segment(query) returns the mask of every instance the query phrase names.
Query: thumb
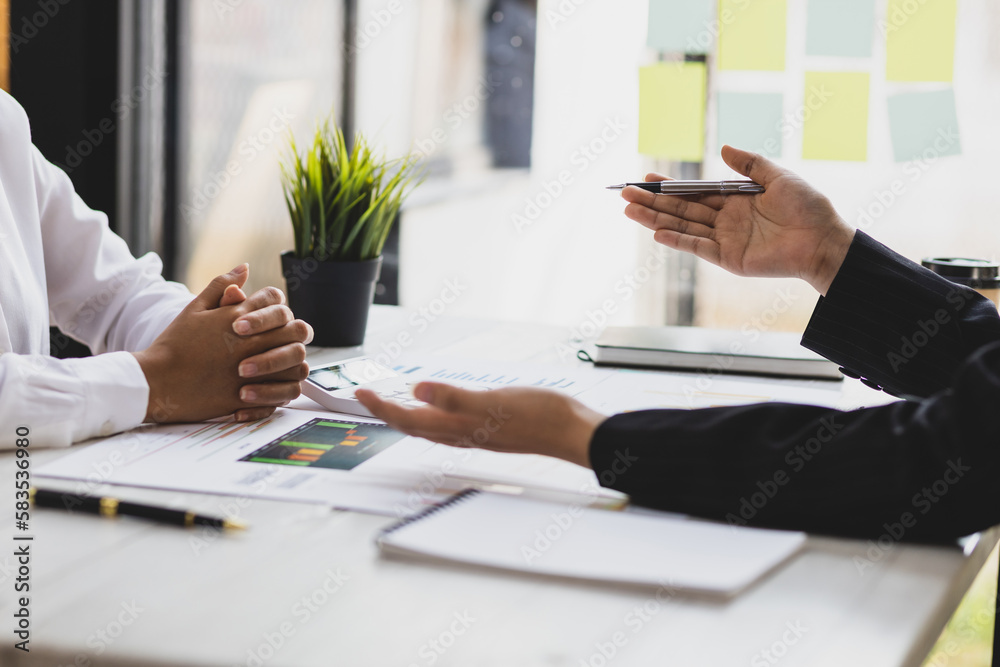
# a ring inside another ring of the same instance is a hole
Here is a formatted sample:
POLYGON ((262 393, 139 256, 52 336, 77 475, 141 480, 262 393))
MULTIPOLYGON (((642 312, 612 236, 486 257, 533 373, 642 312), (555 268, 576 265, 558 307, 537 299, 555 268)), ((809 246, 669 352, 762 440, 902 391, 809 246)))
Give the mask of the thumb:
POLYGON ((209 284, 192 302, 192 306, 198 310, 210 310, 219 306, 228 287, 233 284, 241 288, 246 282, 249 272, 249 265, 245 263, 236 267, 232 270, 213 279, 209 284))
POLYGON ((235 284, 230 284, 225 290, 223 295, 219 303, 219 307, 224 307, 241 303, 247 299, 246 295, 240 287, 235 284))
POLYGON ((645 177, 645 182, 652 182, 668 180, 675 180, 668 176, 655 172, 649 172, 645 177))
POLYGON ((783 169, 763 156, 724 145, 721 154, 726 164, 739 173, 765 187, 783 173, 783 169))
POLYGON ((414 396, 419 400, 426 402, 447 412, 462 413, 475 411, 480 407, 478 399, 483 392, 473 391, 446 384, 431 382, 420 382, 414 388, 414 396))

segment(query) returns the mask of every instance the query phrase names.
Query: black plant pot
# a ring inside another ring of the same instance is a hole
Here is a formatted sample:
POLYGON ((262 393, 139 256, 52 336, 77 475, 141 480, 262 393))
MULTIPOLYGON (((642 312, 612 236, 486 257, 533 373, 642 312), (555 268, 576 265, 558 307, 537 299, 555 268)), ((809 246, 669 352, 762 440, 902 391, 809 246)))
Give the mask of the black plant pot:
POLYGON ((289 305, 297 318, 306 321, 313 327, 315 336, 312 344, 327 347, 343 347, 361 345, 364 340, 368 315, 381 269, 382 257, 364 261, 350 262, 332 261, 322 262, 311 257, 298 258, 289 250, 281 255, 283 274, 285 278, 289 305))

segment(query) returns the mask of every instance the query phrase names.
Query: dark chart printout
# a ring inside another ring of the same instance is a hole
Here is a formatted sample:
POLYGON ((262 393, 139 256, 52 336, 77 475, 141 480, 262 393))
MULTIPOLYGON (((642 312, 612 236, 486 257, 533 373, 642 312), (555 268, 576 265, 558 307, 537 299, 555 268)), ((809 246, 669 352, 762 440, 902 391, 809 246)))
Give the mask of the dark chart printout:
POLYGON ((407 436, 382 424, 361 423, 317 418, 287 433, 240 459, 242 461, 351 470, 407 436))

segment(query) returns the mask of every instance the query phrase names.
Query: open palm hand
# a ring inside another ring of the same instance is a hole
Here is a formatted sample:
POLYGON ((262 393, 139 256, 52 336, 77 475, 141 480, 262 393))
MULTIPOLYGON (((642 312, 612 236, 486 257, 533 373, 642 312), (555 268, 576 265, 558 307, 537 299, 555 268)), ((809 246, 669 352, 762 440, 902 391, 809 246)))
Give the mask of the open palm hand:
MULTIPOLYGON (((628 217, 653 230, 655 240, 667 246, 696 255, 737 275, 767 277, 798 277, 808 281, 822 293, 828 288, 853 238, 853 231, 837 214, 829 200, 796 175, 757 155, 726 146, 721 155, 732 168, 764 186, 765 192, 758 195, 716 195, 684 197, 653 194, 637 188, 626 188, 622 196, 631 203, 624 210, 628 217)), ((649 174, 646 180, 663 180, 660 174, 649 174)))

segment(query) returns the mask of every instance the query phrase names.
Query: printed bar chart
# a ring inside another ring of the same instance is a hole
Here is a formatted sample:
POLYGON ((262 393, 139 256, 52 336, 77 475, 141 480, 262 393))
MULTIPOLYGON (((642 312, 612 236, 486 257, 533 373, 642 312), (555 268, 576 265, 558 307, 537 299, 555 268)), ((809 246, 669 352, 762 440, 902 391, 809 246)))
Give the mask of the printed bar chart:
POLYGON ((346 470, 350 470, 373 457, 406 436, 382 424, 346 422, 323 419, 314 419, 287 433, 240 459, 247 462, 308 466, 346 470))

